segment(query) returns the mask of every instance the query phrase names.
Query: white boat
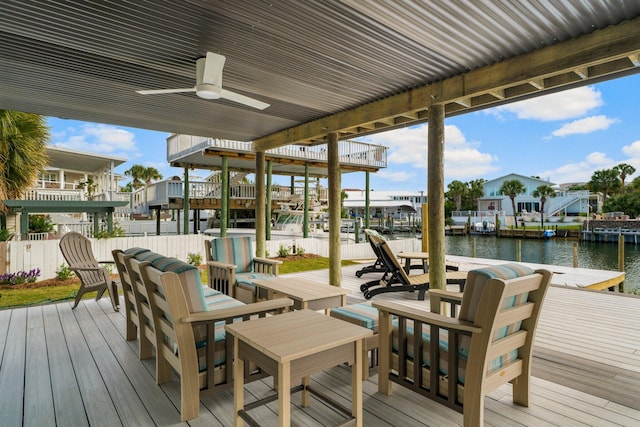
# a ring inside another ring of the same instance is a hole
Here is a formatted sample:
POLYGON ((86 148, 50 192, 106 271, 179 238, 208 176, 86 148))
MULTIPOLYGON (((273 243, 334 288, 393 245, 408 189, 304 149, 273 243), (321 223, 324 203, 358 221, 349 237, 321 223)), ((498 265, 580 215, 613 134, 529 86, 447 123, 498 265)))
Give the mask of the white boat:
POLYGON ((485 220, 480 222, 476 222, 474 225, 474 231, 480 233, 491 233, 495 232, 495 224, 492 222, 485 220))

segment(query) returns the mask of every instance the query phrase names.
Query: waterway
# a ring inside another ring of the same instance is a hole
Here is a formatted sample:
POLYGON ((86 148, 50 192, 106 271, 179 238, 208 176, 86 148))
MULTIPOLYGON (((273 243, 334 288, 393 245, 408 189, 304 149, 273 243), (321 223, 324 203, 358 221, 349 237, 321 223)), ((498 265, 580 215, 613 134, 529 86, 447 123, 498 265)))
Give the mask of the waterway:
MULTIPOLYGON (((574 240, 556 238, 547 240, 521 239, 521 261, 526 262, 567 266, 573 266, 573 243, 578 243, 578 267, 618 271, 618 243, 578 242, 574 240)), ((476 257, 516 261, 516 239, 508 238, 498 238, 494 236, 446 236, 446 254, 472 257, 473 240, 475 237, 476 257)), ((625 244, 624 262, 626 278, 625 283, 625 289, 640 288, 640 245, 625 244)))

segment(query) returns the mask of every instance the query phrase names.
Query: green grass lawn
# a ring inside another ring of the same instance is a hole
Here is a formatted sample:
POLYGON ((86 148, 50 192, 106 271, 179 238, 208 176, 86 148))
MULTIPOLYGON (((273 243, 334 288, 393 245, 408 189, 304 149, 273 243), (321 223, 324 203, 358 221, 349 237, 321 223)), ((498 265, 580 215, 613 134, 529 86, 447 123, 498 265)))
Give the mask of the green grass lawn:
MULTIPOLYGON (((59 286, 52 286, 23 289, 0 289, 0 308, 22 307, 74 299, 79 286, 79 281, 78 284, 59 286)), ((329 268, 329 258, 316 257, 318 258, 304 258, 284 261, 279 267, 279 274, 285 274, 329 268)), ((356 264, 352 261, 345 260, 341 261, 343 266, 356 264)), ((202 280, 205 284, 207 280, 207 271, 202 272, 202 280)), ((95 298, 95 293, 92 292, 85 295, 84 298, 95 298)))

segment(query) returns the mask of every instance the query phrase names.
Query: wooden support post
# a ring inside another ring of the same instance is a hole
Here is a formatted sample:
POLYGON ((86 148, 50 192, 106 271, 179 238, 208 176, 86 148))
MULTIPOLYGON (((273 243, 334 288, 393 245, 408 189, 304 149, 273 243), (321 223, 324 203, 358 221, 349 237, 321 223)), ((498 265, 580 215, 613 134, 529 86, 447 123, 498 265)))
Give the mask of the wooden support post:
POLYGON ((428 203, 423 203, 421 211, 422 243, 422 252, 429 252, 429 229, 428 214, 429 210, 428 207, 428 203))
POLYGON ((430 288, 446 289, 445 248, 445 241, 444 228, 445 224, 444 199, 445 188, 444 183, 444 105, 432 105, 429 111, 428 140, 428 201, 429 205, 428 220, 429 240, 428 244, 429 262, 429 272, 430 288))
POLYGON ((476 256, 476 236, 472 237, 472 246, 471 255, 474 259, 476 256))
POLYGON ((304 190, 303 227, 303 237, 308 239, 309 229, 309 166, 308 162, 305 162, 304 190))
POLYGON ((221 192, 220 225, 220 237, 226 237, 227 233, 228 225, 228 210, 230 193, 229 188, 228 158, 227 156, 222 156, 221 163, 221 192))
POLYGON ((266 236, 265 231, 266 207, 265 202, 266 198, 265 179, 265 151, 258 151, 256 154, 256 172, 255 177, 256 195, 255 199, 256 203, 255 214, 256 250, 256 257, 264 257, 265 255, 266 236))
POLYGON ((579 265, 578 260, 578 243, 574 243, 573 246, 573 266, 574 268, 578 268, 579 265))
POLYGON ((369 230, 370 226, 370 172, 366 170, 365 175, 365 218, 364 227, 369 230))
POLYGON ((187 235, 189 234, 189 177, 188 168, 184 167, 184 178, 183 201, 184 223, 183 225, 184 229, 184 234, 187 235))
POLYGON ((338 133, 328 133, 327 138, 328 170, 329 228, 329 284, 333 286, 341 286, 341 259, 340 236, 341 214, 341 180, 339 160, 338 133))
POLYGON ((266 209, 265 216, 265 240, 271 240, 271 225, 272 207, 271 209, 272 201, 272 160, 267 160, 266 165, 266 190, 265 194, 266 198, 265 205, 266 209))
POLYGON ((516 260, 517 262, 521 262, 522 261, 521 256, 521 245, 522 241, 519 239, 517 239, 516 242, 516 260))

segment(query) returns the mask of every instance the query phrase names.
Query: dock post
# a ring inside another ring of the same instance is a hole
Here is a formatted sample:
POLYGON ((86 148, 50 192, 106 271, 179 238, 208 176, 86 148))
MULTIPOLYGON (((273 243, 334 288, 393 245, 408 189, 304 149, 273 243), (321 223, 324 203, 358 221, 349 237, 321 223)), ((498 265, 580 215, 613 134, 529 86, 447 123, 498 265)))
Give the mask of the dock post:
POLYGON ((472 251, 471 255, 474 259, 476 256, 476 237, 472 237, 472 251))
MULTIPOLYGON (((624 252, 625 238, 621 231, 618 235, 618 271, 624 272, 624 252)), ((618 285, 619 292, 624 293, 624 281, 618 285)))
POLYGON ((573 266, 574 268, 578 268, 578 245, 579 244, 575 243, 573 245, 573 266))
POLYGON ((521 242, 523 242, 519 239, 517 239, 516 242, 516 260, 517 262, 521 262, 521 242))

